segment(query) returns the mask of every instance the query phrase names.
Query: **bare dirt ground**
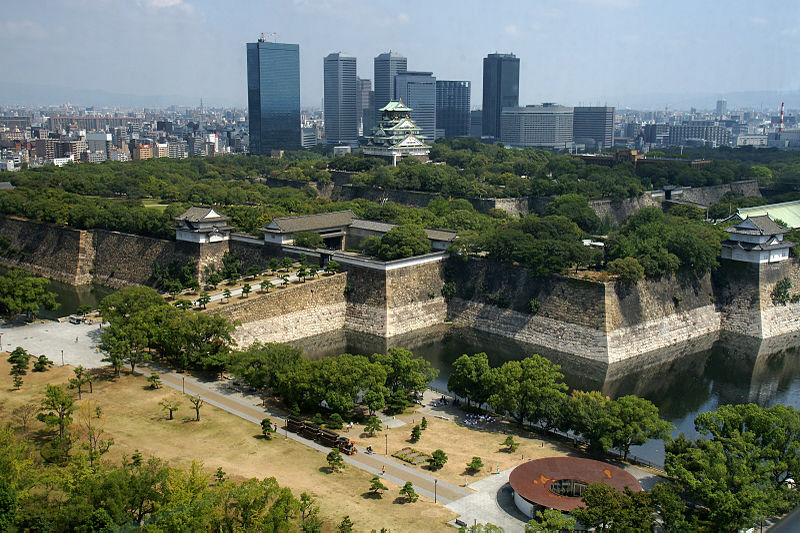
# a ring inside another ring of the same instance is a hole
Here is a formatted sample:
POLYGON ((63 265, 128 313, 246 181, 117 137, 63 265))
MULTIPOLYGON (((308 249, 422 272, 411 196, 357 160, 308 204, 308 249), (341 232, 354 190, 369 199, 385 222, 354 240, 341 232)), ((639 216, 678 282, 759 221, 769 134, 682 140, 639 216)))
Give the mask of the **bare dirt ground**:
MULTIPOLYGON (((170 389, 149 390, 144 377, 124 374, 118 381, 97 380, 92 394, 84 393, 83 398, 97 401, 105 415, 105 430, 116 442, 104 459, 115 464, 138 448, 146 456, 156 456, 178 465, 188 465, 192 459, 201 460, 210 474, 219 466, 234 479, 275 477, 281 485, 291 488, 297 497, 303 490, 317 498, 322 516, 326 521, 326 531, 332 530, 348 514, 359 532, 385 527, 393 531, 453 531, 445 524, 456 516, 453 512, 423 497, 414 504, 395 503, 399 487, 386 480, 389 489, 381 499, 370 498, 367 492, 371 475, 351 467, 339 474, 328 474, 323 454, 279 436, 268 442, 261 438, 258 426, 209 405, 200 408, 201 422, 194 422, 194 410, 185 397, 171 422, 157 403, 165 397, 180 394, 170 389)), ((0 354, 0 374, 4 382, 0 390, 0 420, 9 421, 18 426, 11 413, 14 408, 24 403, 38 403, 43 396, 46 383, 65 384, 73 375, 71 366, 55 367, 45 373, 27 373, 21 391, 12 391, 7 354, 0 354)), ((43 427, 38 421, 29 423, 29 433, 34 434, 43 427)))

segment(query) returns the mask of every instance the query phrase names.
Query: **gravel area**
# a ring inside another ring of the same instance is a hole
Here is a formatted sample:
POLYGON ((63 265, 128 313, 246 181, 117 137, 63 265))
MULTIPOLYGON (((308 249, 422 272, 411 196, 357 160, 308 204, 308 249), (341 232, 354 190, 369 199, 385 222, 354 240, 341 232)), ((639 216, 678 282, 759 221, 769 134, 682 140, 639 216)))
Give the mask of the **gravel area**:
POLYGON ((63 363, 76 366, 81 365, 86 368, 96 368, 108 364, 101 361, 103 355, 98 349, 101 331, 98 324, 72 324, 67 321, 62 322, 52 321, 38 321, 33 323, 11 322, 0 325, 0 351, 10 351, 19 346, 23 347, 34 356, 45 355, 57 365, 62 365, 62 352, 63 354, 63 363))

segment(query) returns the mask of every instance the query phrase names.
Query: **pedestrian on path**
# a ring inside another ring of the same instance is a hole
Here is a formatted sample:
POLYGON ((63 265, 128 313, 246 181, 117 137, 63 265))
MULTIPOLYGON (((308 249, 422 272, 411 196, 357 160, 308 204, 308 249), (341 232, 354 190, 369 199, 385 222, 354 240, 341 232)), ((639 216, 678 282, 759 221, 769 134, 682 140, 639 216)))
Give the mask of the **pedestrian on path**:
POLYGON ((381 470, 382 470, 381 474, 384 475, 386 470, 386 469, 385 465, 383 465, 381 470))

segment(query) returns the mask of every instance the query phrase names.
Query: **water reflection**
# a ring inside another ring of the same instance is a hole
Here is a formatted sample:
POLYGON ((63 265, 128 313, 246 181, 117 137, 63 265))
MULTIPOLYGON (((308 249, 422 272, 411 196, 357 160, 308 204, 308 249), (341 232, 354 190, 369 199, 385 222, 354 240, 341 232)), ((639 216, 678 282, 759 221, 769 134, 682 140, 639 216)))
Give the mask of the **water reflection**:
MULTIPOLYGON (((722 404, 756 403, 762 406, 770 406, 778 403, 800 408, 800 335, 788 335, 763 341, 735 334, 711 335, 619 363, 610 365, 468 329, 440 326, 388 339, 343 330, 300 340, 292 344, 302 348, 308 357, 319 358, 346 352, 366 355, 385 351, 394 346, 410 349, 430 362, 441 373, 432 386, 445 391, 452 364, 460 355, 487 352, 491 366, 498 366, 506 361, 520 359, 532 353, 538 353, 561 365, 568 387, 584 390, 598 390, 611 397, 633 394, 647 398, 659 406, 662 417, 673 422, 679 431, 694 436, 694 418, 700 413, 715 409, 722 404)), ((636 448, 633 453, 656 462, 663 461, 663 445, 659 442, 652 442, 645 446, 636 448)))
POLYGON ((106 296, 114 292, 116 290, 100 285, 86 285, 76 286, 56 281, 51 280, 48 289, 50 291, 56 293, 59 306, 55 311, 42 310, 38 315, 42 318, 53 319, 67 316, 76 312, 77 308, 82 305, 89 305, 96 308, 100 301, 106 296))

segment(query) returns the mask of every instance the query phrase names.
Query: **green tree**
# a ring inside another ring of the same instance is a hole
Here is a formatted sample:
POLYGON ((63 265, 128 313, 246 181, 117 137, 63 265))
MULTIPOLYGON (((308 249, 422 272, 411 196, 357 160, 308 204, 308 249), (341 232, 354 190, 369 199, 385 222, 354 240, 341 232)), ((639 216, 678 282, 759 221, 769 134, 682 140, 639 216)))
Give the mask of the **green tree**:
POLYGON ((565 194, 548 203, 545 213, 548 215, 559 215, 567 218, 574 222, 583 230, 589 233, 595 233, 599 230, 601 223, 600 219, 588 203, 588 199, 584 196, 577 194, 565 194))
POLYGON ((382 482, 379 476, 372 476, 369 492, 376 495, 381 496, 383 491, 389 490, 382 482))
POLYGON ((392 228, 386 234, 382 236, 377 252, 377 256, 384 260, 391 260, 429 253, 431 249, 430 241, 425 231, 421 226, 412 224, 402 224, 392 228))
POLYGON ((505 446, 507 453, 511 453, 515 452, 518 448, 520 444, 514 439, 513 435, 508 435, 505 440, 501 444, 501 446, 505 446))
POLYGON ((616 423, 611 436, 612 447, 623 452, 624 460, 626 460, 631 446, 644 444, 650 439, 664 439, 669 437, 671 430, 675 428, 671 423, 660 418, 658 409, 651 401, 632 395, 628 395, 618 398, 609 404, 611 416, 615 418, 616 423))
POLYGON ((436 449, 427 460, 429 468, 435 471, 441 469, 447 462, 448 458, 444 451, 440 449, 436 449))
POLYGON ((245 283, 242 288, 242 295, 246 298, 249 293, 251 292, 252 288, 250 284, 249 283, 245 283))
POLYGON ((301 279, 304 283, 306 278, 308 274, 306 268, 306 267, 301 265, 298 270, 297 273, 297 277, 301 279))
POLYGON ((277 258, 272 257, 274 258, 270 258, 268 265, 269 268, 272 273, 276 272, 280 267, 280 263, 277 258))
POLYGON ((157 373, 152 373, 147 379, 148 382, 151 389, 155 390, 161 388, 162 384, 160 377, 157 373))
POLYGON ((34 362, 33 371, 36 372, 42 372, 47 371, 49 367, 53 366, 53 361, 48 358, 44 355, 40 355, 34 362))
POLYGON ((31 275, 20 269, 10 269, 4 274, 0 275, 0 314, 7 316, 13 316, 19 314, 25 314, 30 318, 36 315, 41 308, 52 310, 57 308, 56 294, 48 290, 50 282, 45 278, 31 275))
POLYGON ((382 431, 382 424, 380 420, 377 416, 370 416, 367 421, 364 427, 364 431, 366 432, 368 436, 373 437, 376 431, 382 431))
POLYGON ((271 436, 273 431, 273 426, 271 420, 268 418, 263 418, 260 424, 263 436, 267 440, 271 440, 271 436))
POLYGON ((487 353, 479 353, 472 356, 465 354, 461 356, 454 362, 447 386, 449 391, 459 396, 466 398, 468 406, 472 400, 479 406, 486 402, 491 393, 489 379, 490 370, 487 353))
POLYGON ((602 531, 608 530, 621 514, 622 506, 618 492, 614 488, 602 483, 592 483, 583 490, 582 501, 586 504, 586 508, 577 508, 572 511, 573 516, 582 524, 587 527, 593 527, 602 531))
POLYGON ((260 287, 262 291, 268 293, 270 289, 274 287, 273 283, 269 280, 263 280, 260 285, 260 287))
POLYGON ((661 519, 661 523, 665 533, 679 533, 696 529, 696 525, 693 520, 688 511, 687 505, 680 495, 676 486, 672 483, 658 483, 653 488, 651 494, 654 509, 659 515, 661 519))
POLYGON ((404 485, 400 490, 400 495, 405 497, 406 501, 413 503, 417 501, 419 497, 414 488, 412 482, 408 481, 404 485))
POLYGON ((330 429, 340 429, 344 426, 344 421, 342 417, 339 413, 333 413, 330 417, 329 423, 327 424, 330 429))
POLYGON ((326 267, 326 271, 331 274, 334 274, 340 271, 340 265, 337 261, 333 260, 330 260, 327 265, 326 267))
POLYGON ((707 512, 705 517, 718 530, 734 530, 749 526, 763 516, 785 512, 796 504, 796 493, 786 490, 786 478, 798 479, 800 472, 800 412, 790 407, 779 405, 768 408, 761 408, 754 404, 741 405, 724 405, 713 411, 700 414, 694 421, 699 437, 690 441, 683 436, 665 442, 666 455, 665 466, 667 473, 685 487, 692 499, 702 503, 707 512))
POLYGON ((618 277, 619 281, 628 284, 633 284, 644 278, 644 269, 637 259, 634 257, 624 257, 615 259, 609 263, 608 268, 609 273, 618 277))
POLYGON ((82 387, 89 383, 89 379, 84 368, 80 365, 72 370, 74 371, 75 377, 69 380, 69 389, 75 388, 78 392, 78 398, 81 399, 82 391, 82 387))
POLYGON ((576 526, 576 519, 556 509, 544 509, 546 510, 536 512, 536 516, 525 525, 525 533, 559 533, 562 531, 572 531, 576 526))
POLYGON ((329 468, 331 472, 338 472, 342 470, 346 467, 343 457, 341 453, 338 449, 334 449, 327 454, 326 458, 329 468))
POLYGON ((428 425, 428 423, 427 418, 423 416, 421 420, 420 427, 423 430, 427 429, 428 425))
POLYGON ((318 248, 324 246, 324 242, 322 238, 318 233, 310 231, 302 231, 294 234, 294 244, 297 246, 311 248, 318 248))
POLYGON ((178 410, 181 404, 177 397, 171 396, 163 399, 159 402, 160 406, 169 413, 168 418, 169 420, 173 420, 173 413, 178 410))
POLYGON ((534 354, 519 361, 510 361, 491 371, 488 378, 490 382, 489 388, 493 391, 487 402, 499 413, 508 412, 521 426, 525 420, 548 427, 558 424, 561 418, 562 408, 567 398, 564 392, 568 387, 562 382, 563 376, 558 366, 538 354, 534 354))
POLYGON ((478 472, 482 467, 483 469, 484 464, 481 458, 477 456, 474 456, 471 461, 467 465, 467 469, 473 474, 478 472))
POLYGON ((231 292, 229 288, 225 288, 223 291, 223 297, 225 300, 229 300, 231 297, 231 292))
POLYGON ((149 287, 127 287, 119 290, 104 298, 99 305, 99 311, 102 319, 112 325, 117 324, 122 325, 133 316, 139 312, 146 311, 156 307, 169 305, 159 293, 149 287))
POLYGON ((281 262, 281 265, 285 271, 289 271, 292 267, 293 263, 292 259, 288 257, 284 257, 281 262))
POLYGON ((421 437, 421 429, 419 425, 415 425, 412 430, 410 440, 413 444, 414 443, 418 442, 421 437))
POLYGON ((340 523, 337 528, 337 533, 352 533, 354 525, 352 521, 350 520, 349 516, 345 516, 340 523))
POLYGON ((72 415, 74 411, 74 400, 70 395, 66 393, 62 387, 48 384, 46 387, 46 393, 41 403, 40 412, 37 418, 49 428, 57 428, 58 432, 58 439, 63 442, 68 434, 68 429, 72 421, 72 415))
POLYGON ((204 291, 202 292, 201 292, 197 300, 197 305, 203 309, 206 309, 207 304, 210 303, 211 299, 210 295, 206 292, 204 291))

